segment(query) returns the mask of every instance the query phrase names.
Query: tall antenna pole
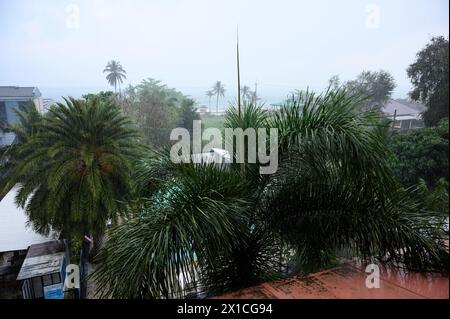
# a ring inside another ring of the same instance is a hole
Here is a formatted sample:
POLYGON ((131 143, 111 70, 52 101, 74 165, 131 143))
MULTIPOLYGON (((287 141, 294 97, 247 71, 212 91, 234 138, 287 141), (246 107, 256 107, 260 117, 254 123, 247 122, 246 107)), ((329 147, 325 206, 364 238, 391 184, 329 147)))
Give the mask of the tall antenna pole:
POLYGON ((237 58, 237 79, 238 91, 237 89, 238 94, 237 98, 238 104, 238 109, 239 119, 241 116, 241 95, 240 78, 240 74, 239 55, 239 42, 238 25, 237 28, 237 47, 236 45, 237 52, 236 50, 237 58))

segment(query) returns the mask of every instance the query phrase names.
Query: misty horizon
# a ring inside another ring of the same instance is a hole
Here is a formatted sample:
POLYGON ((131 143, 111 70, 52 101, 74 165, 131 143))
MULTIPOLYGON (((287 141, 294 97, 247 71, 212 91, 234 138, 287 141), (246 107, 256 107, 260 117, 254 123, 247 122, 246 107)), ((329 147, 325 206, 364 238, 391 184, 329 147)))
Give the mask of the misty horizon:
POLYGON ((153 78, 193 98, 201 105, 207 104, 205 93, 218 80, 225 84, 226 93, 221 105, 236 98, 236 26, 239 26, 241 84, 253 88, 257 81, 260 100, 269 103, 279 102, 291 92, 308 88, 319 91, 327 87, 328 79, 334 75, 339 75, 342 81, 352 80, 362 71, 386 70, 393 75, 396 85, 392 98, 406 98, 411 87, 405 68, 414 61, 415 55, 433 36, 448 35, 448 1, 349 1, 344 4, 327 1, 308 2, 302 1, 280 1, 277 6, 265 1, 231 2, 222 3, 214 1, 102 1, 63 1, 56 3, 49 1, 32 1, 0 2, 0 37, 4 45, 0 53, 0 86, 38 86, 44 97, 59 100, 61 96, 79 97, 83 94, 113 89, 107 84, 102 71, 108 60, 119 60, 128 74, 122 86, 137 85, 142 79, 153 78))

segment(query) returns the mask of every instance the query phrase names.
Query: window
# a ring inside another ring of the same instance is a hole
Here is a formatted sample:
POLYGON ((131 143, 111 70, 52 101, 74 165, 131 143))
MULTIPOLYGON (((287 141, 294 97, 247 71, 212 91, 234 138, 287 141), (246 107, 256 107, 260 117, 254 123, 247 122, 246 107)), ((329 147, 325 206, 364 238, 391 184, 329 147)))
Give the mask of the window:
POLYGON ((60 278, 60 274, 59 273, 55 273, 53 274, 52 275, 52 283, 55 284, 59 283, 61 282, 60 278))
POLYGON ((1 128, 5 126, 7 122, 6 111, 6 107, 5 102, 1 102, 0 100, 0 128, 1 128))
POLYGON ((43 286, 47 286, 52 285, 52 276, 50 275, 45 275, 42 277, 43 281, 43 286))
POLYGON ((50 274, 42 276, 43 284, 43 286, 49 286, 55 284, 57 284, 61 282, 60 278, 60 274, 58 273, 52 273, 54 274, 50 274))
POLYGON ((33 279, 32 277, 32 282, 34 293, 34 298, 39 299, 37 298, 42 298, 44 297, 43 293, 43 289, 42 284, 41 277, 34 277, 33 279))

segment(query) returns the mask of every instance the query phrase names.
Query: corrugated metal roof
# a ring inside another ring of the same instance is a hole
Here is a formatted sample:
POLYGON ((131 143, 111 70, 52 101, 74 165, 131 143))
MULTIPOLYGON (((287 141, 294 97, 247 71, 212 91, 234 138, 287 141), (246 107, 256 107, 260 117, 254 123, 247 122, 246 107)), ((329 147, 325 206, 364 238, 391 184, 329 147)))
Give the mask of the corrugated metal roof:
POLYGON ((64 257, 65 257, 64 245, 62 241, 52 241, 39 244, 31 245, 16 280, 22 280, 54 273, 59 272, 62 266, 64 257))
POLYGON ((15 186, 0 202, 0 252, 19 250, 27 249, 30 245, 49 241, 55 239, 51 236, 43 236, 35 232, 32 228, 27 226, 28 219, 23 209, 17 207, 14 201, 16 193, 18 189, 15 186))
POLYGON ((260 285, 225 294, 214 298, 221 299, 421 299, 425 298, 440 299, 449 299, 449 283, 448 276, 434 273, 425 274, 413 272, 405 272, 400 269, 380 266, 380 288, 367 288, 365 283, 368 275, 365 271, 365 267, 358 263, 351 262, 342 264, 337 267, 305 276, 299 276, 277 281, 264 283, 260 285))
POLYGON ((9 86, 0 86, 0 98, 9 97, 34 97, 41 96, 41 94, 37 87, 29 87, 9 86))
POLYGON ((420 115, 421 112, 426 109, 426 107, 419 104, 414 103, 410 102, 394 100, 389 100, 384 106, 382 110, 385 114, 389 116, 393 116, 395 112, 397 116, 400 115, 420 115))

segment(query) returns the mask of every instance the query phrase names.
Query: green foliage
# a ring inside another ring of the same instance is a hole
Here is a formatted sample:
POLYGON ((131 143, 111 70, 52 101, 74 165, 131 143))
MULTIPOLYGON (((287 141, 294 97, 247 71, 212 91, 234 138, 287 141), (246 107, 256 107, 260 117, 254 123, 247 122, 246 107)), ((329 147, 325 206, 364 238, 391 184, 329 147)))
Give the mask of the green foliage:
POLYGON ((352 96, 343 90, 330 90, 319 96, 307 92, 294 98, 275 115, 271 126, 279 127, 280 155, 282 159, 277 173, 272 176, 265 201, 265 214, 273 227, 283 239, 295 247, 301 269, 308 270, 317 269, 332 262, 335 250, 351 248, 358 256, 369 257, 389 255, 392 260, 403 263, 412 268, 446 268, 445 248, 432 240, 439 236, 443 239, 442 225, 434 225, 434 212, 422 212, 416 202, 399 187, 389 168, 390 153, 386 143, 386 129, 377 112, 357 112, 362 102, 358 96, 352 96), (403 255, 397 252, 402 248, 406 250, 403 255), (429 235, 423 231, 433 229, 429 235))
POLYGON ((38 232, 47 233, 51 230, 61 231, 65 238, 70 238, 74 235, 82 236, 86 234, 101 234, 105 229, 108 218, 115 222, 121 210, 120 201, 125 200, 130 192, 130 183, 131 161, 136 155, 136 132, 130 128, 130 121, 121 114, 119 109, 115 104, 98 99, 78 100, 71 98, 65 100, 65 104, 58 103, 52 107, 40 122, 34 122, 38 131, 34 134, 27 134, 15 151, 16 162, 7 179, 2 182, 1 189, 7 189, 18 183, 19 189, 15 202, 24 208, 30 222, 38 232))
POLYGON ((428 110, 423 113, 423 116, 426 126, 436 126, 441 118, 449 118, 449 40, 442 36, 437 37, 433 37, 429 43, 422 50, 418 52, 416 61, 408 67, 407 71, 408 75, 411 79, 413 85, 413 89, 410 93, 411 98, 421 102, 428 106, 428 110))
MULTIPOLYGON (((356 79, 347 82, 342 85, 352 94, 357 94, 365 98, 360 109, 363 110, 379 109, 383 104, 389 100, 395 87, 395 82, 393 76, 388 72, 384 70, 378 71, 364 71, 358 75, 356 79)), ((337 90, 340 86, 340 81, 338 76, 333 76, 329 81, 331 87, 337 90)))
POLYGON ((101 91, 97 93, 92 93, 84 94, 82 97, 87 100, 89 99, 93 99, 98 98, 107 102, 110 100, 113 100, 117 98, 116 93, 115 93, 111 91, 101 91))
POLYGON ((196 108, 194 106, 195 103, 193 99, 184 98, 181 104, 180 111, 180 127, 186 128, 192 135, 193 125, 193 121, 196 120, 200 120, 200 116, 198 112, 196 112, 196 108))
POLYGON ((131 118, 142 133, 146 143, 158 147, 165 145, 169 143, 170 132, 175 128, 179 126, 181 119, 180 109, 184 105, 185 108, 189 108, 190 103, 188 98, 181 93, 162 84, 158 81, 153 79, 148 79, 142 81, 139 85, 135 86, 130 85, 125 89, 120 102, 121 107, 124 113, 131 118))
POLYGON ((428 209, 398 184, 390 169, 392 155, 387 145, 387 125, 376 111, 359 112, 364 100, 341 89, 331 89, 318 96, 309 92, 295 94, 279 112, 270 116, 259 106, 248 104, 243 107, 241 113, 233 107, 226 114, 225 125, 232 128, 263 127, 278 127, 280 159, 278 173, 270 175, 259 175, 252 165, 211 166, 171 163, 166 150, 140 162, 136 179, 141 198, 128 208, 136 215, 110 233, 110 239, 99 255, 100 267, 94 274, 103 296, 118 297, 181 297, 191 289, 203 292, 207 295, 244 287, 292 273, 292 271, 309 272, 328 266, 335 261, 336 251, 345 249, 362 258, 377 259, 418 270, 435 270, 448 271, 448 253, 443 244, 446 235, 441 214, 428 209), (188 280, 192 286, 186 287, 188 280))
POLYGON ((449 211, 448 210, 449 205, 448 198, 448 182, 444 178, 440 178, 435 185, 434 189, 430 190, 424 180, 420 179, 418 183, 411 192, 417 199, 418 197, 418 202, 422 203, 425 209, 432 211, 439 212, 444 218, 448 216, 449 211))
POLYGON ((216 81, 209 92, 210 92, 214 95, 216 95, 216 113, 218 112, 218 108, 219 100, 220 98, 225 96, 225 92, 226 92, 224 85, 220 82, 222 81, 216 81))
POLYGON ((10 131, 16 134, 15 142, 11 145, 2 149, 0 152, 0 198, 6 195, 14 185, 13 183, 9 183, 8 181, 14 169, 22 160, 25 157, 31 153, 33 149, 21 150, 21 146, 29 141, 37 134, 42 131, 43 116, 37 109, 35 104, 30 102, 29 104, 19 104, 19 108, 15 110, 16 113, 19 120, 18 124, 14 124, 6 127, 6 131, 10 131))
POLYGON ((208 128, 216 128, 222 131, 223 131, 225 118, 224 117, 224 116, 209 115, 205 114, 206 115, 201 115, 202 125, 205 129, 208 128))
POLYGON ((449 174, 448 157, 449 150, 448 129, 448 119, 442 119, 437 127, 426 128, 401 132, 393 132, 388 145, 396 156, 397 161, 393 163, 392 170, 406 188, 417 183, 419 179, 423 179, 429 187, 433 188, 441 177, 448 181, 449 174))
POLYGON ((117 85, 121 86, 120 85, 126 77, 126 72, 123 68, 119 61, 110 60, 107 64, 104 70, 103 69, 103 73, 107 73, 106 79, 110 85, 114 86, 114 89, 116 93, 117 91, 117 85))
MULTIPOLYGON (((147 199, 143 198, 133 210, 140 212, 137 216, 114 229, 109 235, 110 239, 106 243, 98 258, 100 265, 93 277, 99 284, 99 290, 103 295, 117 298, 168 297, 176 297, 183 296, 181 289, 189 279, 198 282, 203 274, 199 273, 197 266, 205 267, 217 264, 217 256, 221 252, 226 254, 240 237, 240 231, 246 223, 243 213, 248 205, 245 182, 236 173, 211 166, 195 166, 188 164, 177 167, 166 179, 160 181, 160 190, 147 199), (177 278, 181 275, 180 282, 177 278)), ((160 168, 160 159, 155 158, 155 165, 160 168)), ((152 159, 146 161, 146 165, 152 166, 152 159)))

